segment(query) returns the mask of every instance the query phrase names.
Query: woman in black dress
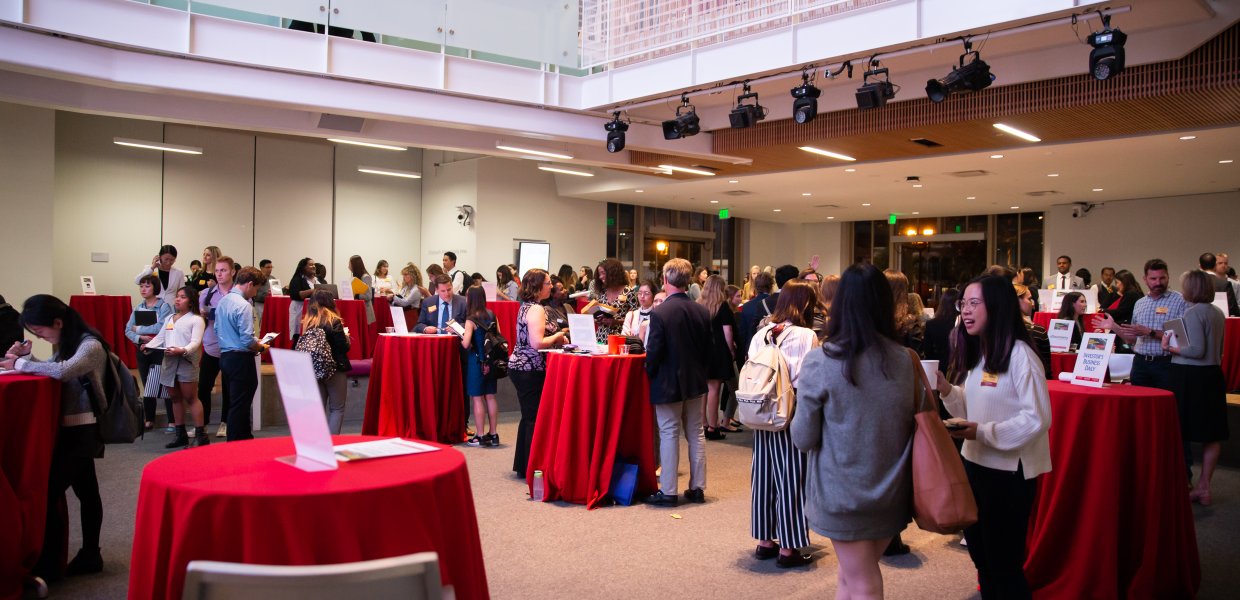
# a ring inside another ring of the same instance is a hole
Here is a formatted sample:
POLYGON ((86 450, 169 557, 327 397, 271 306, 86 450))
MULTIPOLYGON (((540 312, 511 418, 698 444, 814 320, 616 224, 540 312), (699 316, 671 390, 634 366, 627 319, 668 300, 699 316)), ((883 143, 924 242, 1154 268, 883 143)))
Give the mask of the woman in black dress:
POLYGON ((698 302, 706 307, 711 315, 711 353, 708 364, 708 389, 704 409, 705 437, 709 440, 718 440, 726 438, 719 428, 719 414, 720 392, 722 383, 733 378, 735 371, 734 345, 735 315, 727 306, 726 281, 718 275, 713 275, 706 278, 698 302))

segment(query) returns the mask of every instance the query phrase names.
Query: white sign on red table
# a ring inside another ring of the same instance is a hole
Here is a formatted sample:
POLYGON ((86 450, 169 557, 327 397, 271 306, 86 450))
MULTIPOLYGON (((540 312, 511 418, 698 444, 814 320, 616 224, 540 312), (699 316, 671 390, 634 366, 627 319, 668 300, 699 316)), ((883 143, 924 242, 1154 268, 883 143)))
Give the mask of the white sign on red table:
POLYGON ((1081 345, 1078 351, 1076 364, 1070 382, 1073 384, 1101 388, 1106 381, 1106 374, 1114 344, 1115 334, 1085 333, 1082 337, 1081 345))
POLYGON ((1068 352, 1070 348, 1072 336, 1075 326, 1075 321, 1066 319, 1052 319, 1049 324, 1050 325, 1047 331, 1051 352, 1068 352))

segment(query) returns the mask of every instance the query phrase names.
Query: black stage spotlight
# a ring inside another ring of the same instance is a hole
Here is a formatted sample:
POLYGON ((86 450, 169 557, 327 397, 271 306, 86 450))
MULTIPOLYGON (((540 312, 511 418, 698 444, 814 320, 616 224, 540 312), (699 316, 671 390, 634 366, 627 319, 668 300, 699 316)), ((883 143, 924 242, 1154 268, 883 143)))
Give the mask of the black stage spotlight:
POLYGON ((765 118, 767 110, 759 104, 759 94, 751 93, 749 83, 744 83, 743 92, 737 99, 737 105, 729 115, 731 128, 748 128, 765 118), (753 100, 752 104, 745 104, 745 100, 753 100))
POLYGON ((616 153, 624 150, 626 138, 625 133, 629 128, 629 124, 620 120, 620 111, 614 113, 613 120, 605 124, 605 130, 608 132, 606 138, 606 148, 609 153, 616 153))
POLYGON ((938 103, 944 101, 949 95, 981 90, 991 85, 995 77, 990 71, 989 65, 982 60, 978 52, 971 50, 971 43, 965 42, 966 52, 960 56, 958 67, 953 69, 948 75, 941 79, 932 79, 927 82, 926 91, 929 98, 933 102, 938 103), (970 56, 974 58, 966 65, 965 58, 970 56))
POLYGON ((803 73, 803 84, 792 89, 791 94, 794 99, 793 106, 793 113, 794 121, 798 124, 803 124, 811 121, 817 116, 817 99, 821 94, 821 90, 809 82, 809 73, 803 73))
MULTIPOLYGON (((862 110, 883 107, 886 102, 894 97, 895 93, 893 84, 889 80, 888 68, 868 70, 864 74, 863 85, 856 90, 856 99, 858 108, 862 110), (877 80, 871 83, 867 80, 873 75, 877 80), (881 75, 882 79, 878 79, 881 75)), ((877 67, 877 62, 873 62, 872 66, 877 67)))
POLYGON ((676 118, 662 122, 663 133, 666 140, 673 140, 698 134, 700 130, 699 118, 696 114, 694 105, 689 104, 687 94, 682 94, 682 105, 676 109, 676 118))
POLYGON ((1110 28, 1110 15, 1102 16, 1104 28, 1102 31, 1091 33, 1087 38, 1088 43, 1093 47, 1089 60, 1091 74, 1098 80, 1106 80, 1123 71, 1125 63, 1125 54, 1124 47, 1127 37, 1121 30, 1110 28))

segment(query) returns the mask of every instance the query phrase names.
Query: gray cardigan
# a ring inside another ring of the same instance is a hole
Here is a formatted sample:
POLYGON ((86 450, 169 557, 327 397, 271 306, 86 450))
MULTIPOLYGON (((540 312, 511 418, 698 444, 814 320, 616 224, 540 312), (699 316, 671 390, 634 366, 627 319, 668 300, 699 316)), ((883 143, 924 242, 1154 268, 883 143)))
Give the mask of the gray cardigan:
POLYGON ((1209 303, 1190 304, 1182 318, 1189 343, 1181 342, 1180 353, 1172 355, 1172 364, 1200 366, 1220 365, 1222 352, 1225 323, 1226 318, 1218 308, 1209 303))
POLYGON ((88 336, 83 339, 74 355, 62 360, 57 353, 49 362, 42 362, 29 355, 18 360, 15 368, 23 373, 47 376, 61 381, 61 425, 66 427, 91 424, 96 422, 89 398, 85 393, 79 381, 79 377, 86 376, 95 390, 95 394, 101 404, 100 411, 106 409, 107 400, 103 392, 104 369, 107 362, 107 355, 101 342, 93 336, 88 336))

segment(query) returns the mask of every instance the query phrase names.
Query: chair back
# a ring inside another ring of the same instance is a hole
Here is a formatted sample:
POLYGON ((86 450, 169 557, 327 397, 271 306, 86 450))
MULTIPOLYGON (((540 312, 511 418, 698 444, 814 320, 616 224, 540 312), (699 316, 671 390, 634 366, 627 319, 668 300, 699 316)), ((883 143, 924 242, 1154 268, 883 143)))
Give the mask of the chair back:
POLYGON ((1110 356, 1109 365, 1110 378, 1112 382, 1121 382, 1125 380, 1130 379, 1135 355, 1131 354, 1120 354, 1114 353, 1110 356))
POLYGON ((445 596, 441 583, 437 552, 423 552, 403 556, 350 563, 306 566, 260 565, 210 561, 193 561, 188 564, 183 595, 184 600, 322 600, 346 598, 384 599, 389 598, 439 600, 445 596))

